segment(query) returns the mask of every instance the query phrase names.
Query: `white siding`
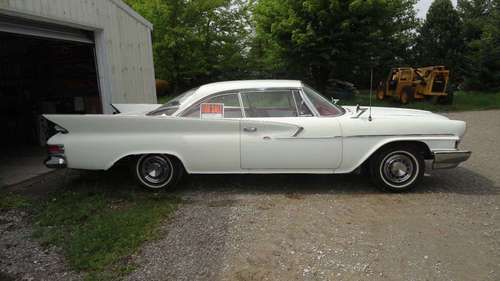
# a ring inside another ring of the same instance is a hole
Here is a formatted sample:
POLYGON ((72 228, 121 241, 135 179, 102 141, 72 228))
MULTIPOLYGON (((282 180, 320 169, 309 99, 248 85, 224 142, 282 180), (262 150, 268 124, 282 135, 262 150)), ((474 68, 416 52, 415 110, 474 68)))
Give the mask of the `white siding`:
POLYGON ((109 113, 109 109, 105 103, 156 103, 154 72, 152 53, 151 33, 152 25, 127 6, 120 0, 0 0, 0 13, 2 13, 65 25, 94 31, 96 39, 96 44, 98 67, 102 97, 105 111, 109 113))

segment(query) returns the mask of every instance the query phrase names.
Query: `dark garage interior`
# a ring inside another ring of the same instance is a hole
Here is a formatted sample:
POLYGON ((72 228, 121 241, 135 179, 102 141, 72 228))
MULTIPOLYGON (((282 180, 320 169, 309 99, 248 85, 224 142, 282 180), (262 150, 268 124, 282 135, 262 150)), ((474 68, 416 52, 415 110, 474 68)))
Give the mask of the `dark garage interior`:
POLYGON ((13 184, 38 174, 44 173, 48 171, 42 164, 45 157, 45 142, 54 132, 53 125, 43 118, 41 114, 70 114, 101 113, 101 107, 96 66, 94 44, 49 38, 37 37, 11 33, 0 32, 0 124, 3 136, 0 140, 2 147, 0 170, 0 186, 13 184))

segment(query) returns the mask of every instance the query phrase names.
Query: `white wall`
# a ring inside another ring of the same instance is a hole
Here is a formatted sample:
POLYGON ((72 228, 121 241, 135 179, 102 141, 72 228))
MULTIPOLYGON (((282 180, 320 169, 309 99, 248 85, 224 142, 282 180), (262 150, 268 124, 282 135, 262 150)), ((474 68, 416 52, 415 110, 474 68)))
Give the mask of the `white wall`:
POLYGON ((102 100, 105 114, 111 112, 110 103, 156 103, 156 99, 151 36, 152 25, 120 0, 0 0, 0 13, 36 20, 64 25, 93 31, 95 35, 97 60, 102 100))

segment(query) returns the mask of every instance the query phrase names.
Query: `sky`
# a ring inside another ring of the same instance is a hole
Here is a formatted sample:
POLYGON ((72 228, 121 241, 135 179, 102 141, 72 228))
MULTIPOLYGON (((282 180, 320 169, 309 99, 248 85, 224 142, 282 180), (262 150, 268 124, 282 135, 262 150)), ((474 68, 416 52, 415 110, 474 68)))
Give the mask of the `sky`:
MULTIPOLYGON (((417 13, 417 17, 423 19, 424 19, 427 12, 433 0, 419 0, 416 5, 417 13)), ((456 7, 457 1, 458 0, 452 0, 453 5, 456 7)))

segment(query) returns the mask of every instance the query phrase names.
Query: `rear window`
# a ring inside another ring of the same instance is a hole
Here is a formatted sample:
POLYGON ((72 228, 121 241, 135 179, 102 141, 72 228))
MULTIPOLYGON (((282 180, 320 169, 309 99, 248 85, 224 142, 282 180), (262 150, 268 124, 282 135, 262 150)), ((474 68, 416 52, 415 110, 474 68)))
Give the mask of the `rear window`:
POLYGON ((239 100, 237 93, 226 93, 211 97, 203 101, 198 103, 192 107, 182 114, 183 117, 199 118, 201 117, 200 112, 200 104, 223 104, 224 109, 223 118, 242 118, 242 112, 239 100))
POLYGON ((170 116, 178 110, 181 104, 182 104, 191 96, 198 90, 198 87, 189 90, 170 100, 169 101, 158 108, 148 113, 147 115, 165 115, 170 116))

